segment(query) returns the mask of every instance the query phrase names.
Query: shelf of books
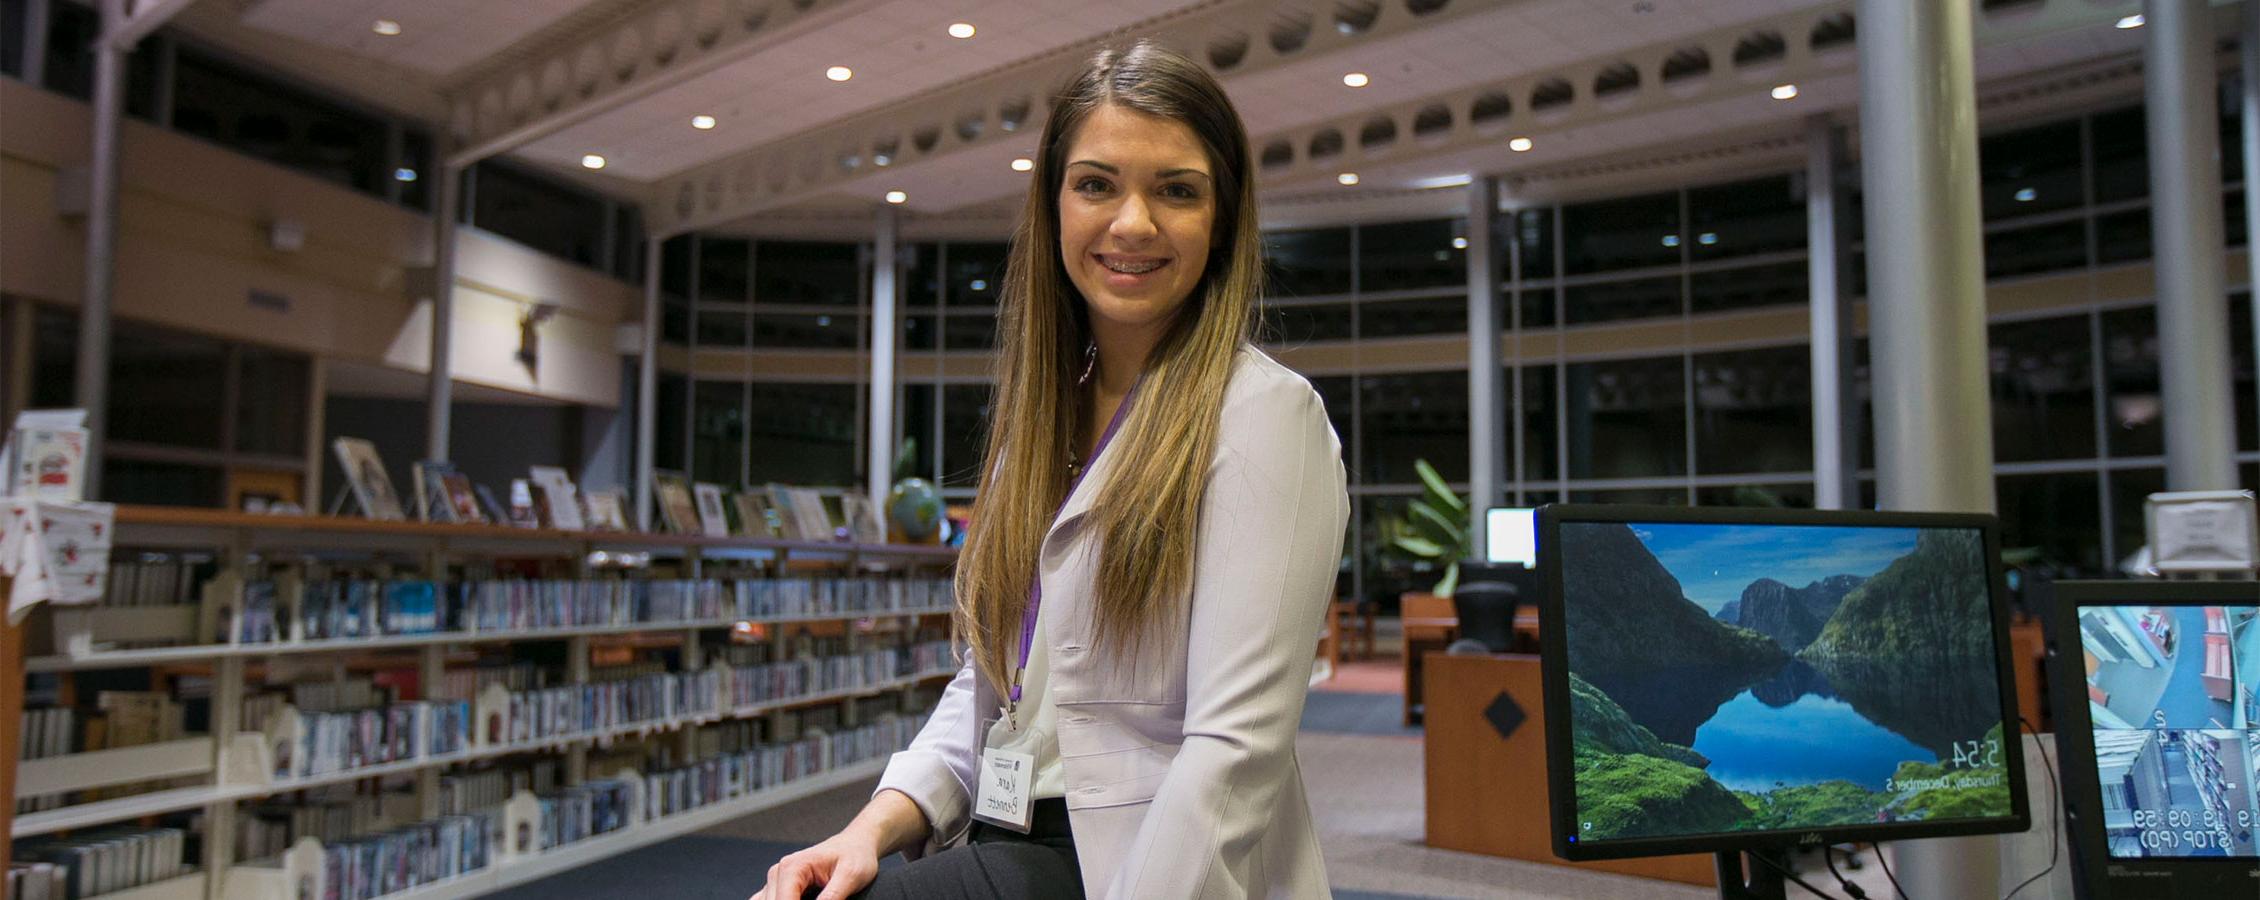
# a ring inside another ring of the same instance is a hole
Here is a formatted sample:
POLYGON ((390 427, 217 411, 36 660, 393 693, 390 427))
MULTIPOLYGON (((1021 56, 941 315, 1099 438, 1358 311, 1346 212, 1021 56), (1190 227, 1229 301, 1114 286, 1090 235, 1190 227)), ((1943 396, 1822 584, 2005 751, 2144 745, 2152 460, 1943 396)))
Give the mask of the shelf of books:
POLYGON ((458 898, 493 891, 877 774, 887 755, 908 744, 954 669, 949 630, 953 552, 939 547, 276 516, 120 507, 103 602, 87 607, 37 608, 4 636, 21 644, 5 689, 21 687, 16 758, 2 760, 15 802, 1 811, 10 898, 458 898))

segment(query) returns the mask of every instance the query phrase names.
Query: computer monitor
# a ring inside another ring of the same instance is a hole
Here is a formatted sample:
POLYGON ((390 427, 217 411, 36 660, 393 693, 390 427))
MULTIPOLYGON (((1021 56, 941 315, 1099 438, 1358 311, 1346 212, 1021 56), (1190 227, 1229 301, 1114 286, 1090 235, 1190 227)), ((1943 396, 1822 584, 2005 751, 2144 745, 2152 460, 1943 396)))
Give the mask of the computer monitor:
POLYGON ((1534 509, 1500 507, 1488 509, 1486 513, 1486 560, 1493 563, 1515 563, 1527 568, 1534 568, 1537 563, 1536 519, 1534 509))
POLYGON ((2023 831, 2029 822, 2011 676, 1996 520, 1980 515, 1566 505, 1540 508, 1545 711, 1555 852, 1570 861, 1714 851, 1741 872, 1737 851, 1777 855, 1791 846, 2023 831))
POLYGON ((2049 621, 2048 662, 2065 809, 2078 890, 2083 898, 2260 896, 2260 582, 2089 582, 2058 582, 2049 621))

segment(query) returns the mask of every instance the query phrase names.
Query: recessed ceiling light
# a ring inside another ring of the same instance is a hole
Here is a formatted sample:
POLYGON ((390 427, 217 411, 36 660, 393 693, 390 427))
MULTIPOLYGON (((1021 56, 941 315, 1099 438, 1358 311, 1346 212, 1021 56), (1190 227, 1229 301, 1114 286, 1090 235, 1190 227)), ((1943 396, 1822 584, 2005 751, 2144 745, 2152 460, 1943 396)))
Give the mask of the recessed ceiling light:
POLYGON ((1351 72, 1343 75, 1343 82, 1347 87, 1360 88, 1368 85, 1370 80, 1367 74, 1362 72, 1351 72))
POLYGON ((607 162, 604 156, 594 154, 586 154, 581 159, 581 163, 586 169, 596 170, 604 168, 607 162))
POLYGON ((969 39, 975 36, 976 28, 971 23, 958 22, 950 25, 947 30, 950 36, 959 39, 969 39))
POLYGON ((1778 100, 1788 100, 1797 97, 1799 93, 1798 87, 1794 84, 1782 84, 1772 88, 1770 93, 1772 98, 1778 100))
POLYGON ((2132 29, 2142 27, 2145 23, 2145 17, 2140 14, 2133 14, 2122 17, 2115 23, 2115 27, 2122 30, 2132 29))
POLYGON ((1359 183, 1359 177, 1356 173, 1346 172, 1338 175, 1337 179, 1340 184, 1347 186, 1353 186, 1359 183))
POLYGON ((372 29, 376 34, 387 36, 396 36, 402 33, 401 25, 395 21, 387 19, 378 19, 373 22, 372 29))
POLYGON ((691 125, 694 129, 703 130, 710 130, 717 126, 716 119, 710 115, 696 115, 691 120, 691 125))
POLYGON ((1436 189, 1466 186, 1472 182, 1472 176, 1468 174, 1458 174, 1419 179, 1411 183, 1413 187, 1419 189, 1436 189))
POLYGON ((886 202, 892 204, 904 204, 907 200, 907 195, 904 191, 898 190, 893 190, 888 192, 883 196, 886 202))
POLYGON ((1012 160, 1010 165, 1013 171, 1020 172, 1027 172, 1032 170, 1034 166, 1033 160, 1025 157, 1020 157, 1012 160))
POLYGON ((1663 235, 1660 241, 1662 246, 1666 248, 1675 248, 1680 246, 1681 240, 1679 236, 1674 234, 1663 235))
POLYGON ((2036 199, 2037 195, 2035 189, 2028 187, 2017 189, 2013 196, 2015 201, 2020 202, 2031 202, 2036 199))
POLYGON ((1465 236, 1454 237, 1452 241, 1452 248, 1464 250, 1469 246, 1469 241, 1465 236))
POLYGON ((837 82, 845 82, 853 77, 853 71, 845 66, 832 66, 826 70, 826 77, 830 80, 837 82))
POLYGON ((1510 140, 1508 144, 1510 150, 1514 152, 1526 152, 1532 149, 1534 145, 1531 139, 1527 137, 1515 137, 1510 140))
POLYGON ((1719 240, 1718 234, 1711 232, 1704 232, 1698 235, 1698 243, 1702 245, 1708 246, 1717 244, 1719 240))
POLYGON ((404 182, 415 182, 419 177, 416 169, 404 167, 396 168, 394 176, 397 181, 404 182))

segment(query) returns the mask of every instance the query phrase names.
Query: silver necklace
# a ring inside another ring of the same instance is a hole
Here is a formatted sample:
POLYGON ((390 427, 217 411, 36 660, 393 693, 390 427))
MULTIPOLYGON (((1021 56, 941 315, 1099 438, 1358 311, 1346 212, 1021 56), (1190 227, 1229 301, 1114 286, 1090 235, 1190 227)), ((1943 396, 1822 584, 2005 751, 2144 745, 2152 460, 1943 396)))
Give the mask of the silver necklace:
MULTIPOLYGON (((1088 385, 1095 369, 1096 355, 1095 338, 1086 347, 1086 366, 1077 381, 1078 389, 1088 385)), ((1071 444, 1067 452, 1067 471, 1072 482, 1080 478, 1083 468, 1083 462, 1071 444)))

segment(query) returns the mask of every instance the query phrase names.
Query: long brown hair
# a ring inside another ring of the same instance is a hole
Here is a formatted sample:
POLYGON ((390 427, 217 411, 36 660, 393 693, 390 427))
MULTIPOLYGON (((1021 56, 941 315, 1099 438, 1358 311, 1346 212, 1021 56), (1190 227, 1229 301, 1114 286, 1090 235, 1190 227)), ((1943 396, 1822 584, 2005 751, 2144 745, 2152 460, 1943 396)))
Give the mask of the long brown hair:
POLYGON ((1103 50, 1053 97, 1022 216, 1013 238, 1002 290, 992 409, 973 521, 957 570, 957 623, 985 675, 1001 690, 1017 663, 1019 630, 1044 537, 1069 488, 1067 463, 1087 425, 1077 382, 1090 334, 1088 312, 1061 259, 1059 198, 1069 144, 1081 123, 1105 104, 1185 124, 1199 138, 1214 170, 1215 238, 1200 281, 1144 364, 1142 385, 1109 449, 1108 473, 1085 522, 1100 537, 1094 589, 1097 640, 1119 660, 1133 655, 1158 626, 1171 626, 1191 583, 1200 515, 1226 387, 1239 350, 1251 338, 1263 275, 1248 143, 1242 122, 1219 83, 1189 58, 1144 40, 1123 50, 1103 50))

